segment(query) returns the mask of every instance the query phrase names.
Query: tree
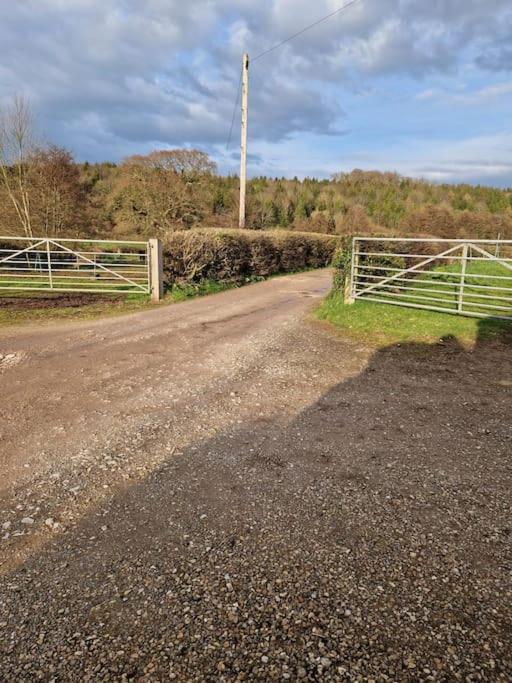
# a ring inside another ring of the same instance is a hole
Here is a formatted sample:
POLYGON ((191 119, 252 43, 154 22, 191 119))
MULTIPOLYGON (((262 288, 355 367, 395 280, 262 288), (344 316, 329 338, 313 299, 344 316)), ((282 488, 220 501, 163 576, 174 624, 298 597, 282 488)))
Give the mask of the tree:
POLYGON ((0 181, 4 191, 13 208, 20 226, 26 236, 32 238, 33 234, 28 173, 29 165, 29 159, 35 148, 32 129, 32 119, 28 104, 22 97, 15 96, 10 105, 4 111, 0 111, 0 181))
MULTIPOLYGON (((200 222, 211 210, 214 194, 212 177, 209 173, 192 170, 192 161, 188 166, 188 170, 177 171, 166 157, 151 155, 128 158, 120 168, 116 185, 110 198, 111 212, 115 223, 123 234, 162 235, 171 230, 188 228, 200 222)), ((195 169, 207 168, 202 162, 196 164, 195 169)))
POLYGON ((46 149, 40 148, 35 150, 28 159, 27 177, 32 209, 32 224, 39 235, 52 236, 78 234, 82 229, 85 206, 85 194, 84 187, 80 181, 80 172, 70 152, 62 148, 53 145, 46 149))
POLYGON ((32 118, 27 101, 20 97, 14 97, 11 104, 0 114, 0 187, 11 209, 11 213, 6 209, 2 218, 9 231, 15 233, 23 232, 26 237, 43 236, 52 236, 75 233, 81 228, 85 202, 84 189, 80 181, 80 173, 70 153, 64 149, 54 146, 44 147, 36 145, 33 130, 32 118))
POLYGON ((456 217, 454 213, 449 206, 441 205, 437 206, 427 205, 408 213, 403 216, 401 224, 402 232, 421 234, 430 234, 442 238, 455 238, 459 236, 459 228, 457 224, 456 217))
POLYGON ((215 163, 211 160, 205 152, 195 149, 175 149, 171 150, 156 150, 145 156, 139 155, 135 155, 125 160, 125 165, 135 165, 150 169, 155 169, 188 175, 207 175, 216 173, 217 167, 215 163))
POLYGON ((156 150, 147 155, 135 155, 126 159, 120 167, 118 178, 110 200, 111 214, 120 231, 124 234, 152 235, 165 233, 180 228, 188 228, 200 222, 207 215, 211 213, 218 181, 213 175, 216 170, 216 166, 203 151, 191 149, 156 150))
POLYGON ((354 234, 367 233, 371 232, 372 227, 371 222, 363 206, 355 204, 355 205, 350 206, 342 220, 339 232, 343 234, 354 234))

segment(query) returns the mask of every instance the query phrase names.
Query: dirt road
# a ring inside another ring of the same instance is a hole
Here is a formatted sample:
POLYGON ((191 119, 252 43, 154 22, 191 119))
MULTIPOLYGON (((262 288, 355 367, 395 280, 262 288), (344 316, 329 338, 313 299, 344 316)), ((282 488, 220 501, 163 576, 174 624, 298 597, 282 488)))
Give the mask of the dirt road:
POLYGON ((187 680, 511 680, 511 542, 512 368, 510 336, 466 351, 450 340, 435 346, 410 344, 375 351, 307 319, 309 309, 331 285, 327 271, 280 278, 212 297, 114 319, 32 330, 24 328, 0 335, 0 577, 0 681, 187 680))
MULTIPOLYGON (((120 430, 123 439, 135 428, 153 427, 155 413, 173 417, 176 409, 185 400, 187 410, 204 410, 206 393, 212 391, 222 394, 224 382, 236 381, 236 372, 248 370, 264 345, 285 331, 295 316, 304 312, 314 300, 329 290, 330 274, 326 272, 274 279, 259 285, 144 313, 94 322, 0 333, 2 400, 0 419, 0 436, 3 446, 0 463, 4 476, 2 488, 44 461, 52 465, 62 456, 69 458, 69 450, 96 448, 120 430)), ((217 415, 216 401, 210 401, 207 411, 217 415)))

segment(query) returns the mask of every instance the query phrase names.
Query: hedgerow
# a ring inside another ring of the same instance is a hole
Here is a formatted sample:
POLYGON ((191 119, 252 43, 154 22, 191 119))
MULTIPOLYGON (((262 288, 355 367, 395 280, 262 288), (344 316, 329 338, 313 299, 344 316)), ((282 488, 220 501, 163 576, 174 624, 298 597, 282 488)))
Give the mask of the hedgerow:
POLYGON ((195 229, 171 233, 164 241, 164 278, 168 286, 177 283, 198 283, 205 280, 240 283, 248 279, 327 266, 331 261, 337 245, 337 238, 330 235, 281 231, 261 231, 226 229, 195 229))

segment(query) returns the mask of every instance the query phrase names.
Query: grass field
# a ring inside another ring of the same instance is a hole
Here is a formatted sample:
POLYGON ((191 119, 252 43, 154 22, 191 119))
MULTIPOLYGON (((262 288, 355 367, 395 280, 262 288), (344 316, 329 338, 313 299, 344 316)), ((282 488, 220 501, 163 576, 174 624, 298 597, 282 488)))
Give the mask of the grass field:
MULTIPOLYGON (((327 320, 351 335, 379 344, 406 342, 434 342, 443 337, 456 337, 461 343, 470 344, 481 338, 512 336, 512 316, 510 321, 490 320, 391 305, 358 299, 351 305, 344 305, 342 295, 331 293, 315 313, 320 320, 327 320)), ((437 268, 430 273, 419 275, 405 284, 413 290, 405 292, 399 289, 402 283, 396 283, 398 287, 389 291, 400 295, 391 297, 380 291, 374 296, 409 303, 428 305, 428 301, 416 297, 432 297, 441 299, 431 305, 456 311, 459 294, 460 266, 454 264, 437 268)), ((470 277, 471 285, 509 288, 511 292, 496 290, 481 290, 471 286, 464 299, 466 310, 481 312, 481 301, 498 306, 512 306, 506 299, 512 300, 512 281, 493 279, 512 272, 489 261, 473 261, 466 272, 476 277, 470 277), (486 299, 478 298, 481 292, 492 298, 486 299)), ((496 308, 496 314, 502 315, 506 313, 496 308)))
MULTIPOLYGON (((369 294, 372 298, 387 299, 412 304, 433 306, 457 312, 459 301, 461 274, 461 263, 437 266, 428 273, 423 273, 413 277, 401 277, 378 286, 369 294)), ((503 265, 487 260, 480 261, 470 261, 467 266, 465 277, 464 295, 462 307, 465 312, 499 315, 512 315, 512 272, 503 265)), ((359 277, 358 289, 374 284, 375 277, 366 279, 359 277)), ((378 274, 385 275, 385 271, 378 274)))
MULTIPOLYGON (((108 293, 119 291, 138 294, 144 293, 144 288, 147 288, 147 274, 137 271, 122 271, 120 275, 126 275, 129 279, 133 278, 133 282, 129 282, 125 279, 119 278, 114 274, 94 270, 92 267, 87 269, 83 267, 80 271, 59 272, 53 273, 51 279, 54 289, 66 291, 79 291, 83 289, 95 290, 100 293, 104 290, 108 293)), ((50 292, 48 273, 26 275, 2 269, 0 273, 0 292, 21 291, 29 292, 36 291, 50 292)))

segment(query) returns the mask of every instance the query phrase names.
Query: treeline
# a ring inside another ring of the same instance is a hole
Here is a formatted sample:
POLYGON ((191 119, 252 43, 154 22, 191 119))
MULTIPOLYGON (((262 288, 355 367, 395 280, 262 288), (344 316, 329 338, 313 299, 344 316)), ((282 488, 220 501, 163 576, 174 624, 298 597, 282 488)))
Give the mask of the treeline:
MULTIPOLYGON (((8 234, 117 237, 165 237, 174 231, 198 227, 233 227, 237 225, 239 180, 236 176, 219 176, 215 165, 204 152, 190 149, 166 150, 131 157, 120 163, 76 164, 68 151, 54 146, 37 146, 32 143, 29 114, 24 101, 15 100, 11 109, 0 118, 0 199, 2 231, 8 234)), ((328 180, 259 177, 249 181, 247 195, 247 227, 258 230, 278 228, 303 232, 346 234, 435 235, 441 237, 512 238, 512 191, 480 186, 435 184, 390 173, 355 170, 350 173, 341 173, 328 180)))
MULTIPOLYGON (((366 233, 405 234, 431 234, 441 237, 476 237, 481 238, 512 237, 512 191, 481 186, 438 184, 402 177, 397 174, 355 170, 350 173, 337 175, 332 180, 256 178, 249 181, 247 195, 247 227, 254 229, 281 228, 291 230, 338 234, 366 233)), ((100 233, 128 236, 165 235, 172 230, 196 227, 233 227, 237 224, 239 180, 234 176, 224 177, 203 169, 210 163, 206 156, 196 152, 196 167, 178 171, 169 166, 169 160, 176 152, 160 154, 160 161, 166 160, 165 167, 146 162, 149 157, 132 158, 117 166, 110 164, 87 164, 80 166, 80 178, 87 198, 85 212, 91 226, 100 233)))
MULTIPOLYGON (((133 157, 120 164, 75 164, 67 151, 54 147, 35 152, 22 176, 31 212, 28 217, 10 200, 4 184, 0 186, 3 232, 18 234, 28 228, 35 235, 85 235, 127 237, 165 236, 174 231, 197 227, 236 227, 238 212, 238 177, 216 175, 214 166, 205 154, 194 150, 158 152, 152 155, 133 157)), ((290 230, 336 234, 430 234, 442 237, 512 238, 512 191, 479 186, 436 184, 388 173, 357 171, 338 175, 331 180, 256 178, 249 181, 247 196, 247 227, 254 229, 282 228, 290 230)), ((14 194, 19 193, 15 169, 10 169, 14 194)))

